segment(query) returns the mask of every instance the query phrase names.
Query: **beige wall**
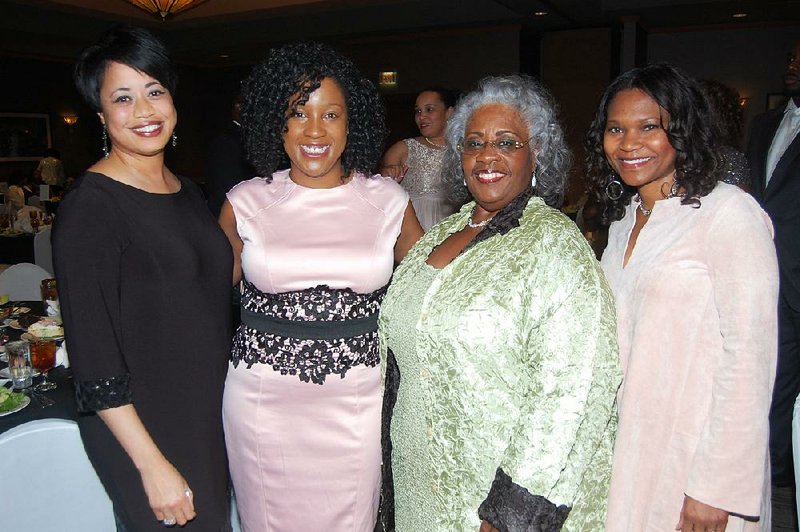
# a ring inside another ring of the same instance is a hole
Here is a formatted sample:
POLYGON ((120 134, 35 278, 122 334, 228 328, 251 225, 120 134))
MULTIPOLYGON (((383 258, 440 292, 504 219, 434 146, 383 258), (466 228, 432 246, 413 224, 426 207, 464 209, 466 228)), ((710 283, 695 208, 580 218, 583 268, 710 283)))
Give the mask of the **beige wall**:
POLYGON ((584 157, 583 140, 585 132, 595 112, 600 96, 610 81, 611 47, 611 30, 605 28, 547 33, 543 36, 541 46, 541 81, 550 90, 560 106, 562 123, 566 131, 567 140, 574 157, 570 186, 565 205, 574 204, 583 192, 583 161, 584 157))

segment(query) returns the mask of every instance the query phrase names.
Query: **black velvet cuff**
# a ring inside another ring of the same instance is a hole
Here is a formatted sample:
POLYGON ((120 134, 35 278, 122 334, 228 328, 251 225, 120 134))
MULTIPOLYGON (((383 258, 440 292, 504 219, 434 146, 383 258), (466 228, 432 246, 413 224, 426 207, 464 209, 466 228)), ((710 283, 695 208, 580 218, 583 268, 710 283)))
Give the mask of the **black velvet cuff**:
POLYGON ((127 374, 121 376, 105 379, 99 379, 87 381, 80 381, 75 383, 77 409, 82 412, 91 412, 132 404, 132 395, 130 387, 131 376, 127 374))
POLYGON ((543 496, 531 494, 528 490, 514 483, 511 477, 504 473, 502 468, 498 468, 489 493, 479 508, 478 512, 480 519, 488 522, 501 532, 553 532, 561 530, 571 508, 564 505, 557 506, 543 496))

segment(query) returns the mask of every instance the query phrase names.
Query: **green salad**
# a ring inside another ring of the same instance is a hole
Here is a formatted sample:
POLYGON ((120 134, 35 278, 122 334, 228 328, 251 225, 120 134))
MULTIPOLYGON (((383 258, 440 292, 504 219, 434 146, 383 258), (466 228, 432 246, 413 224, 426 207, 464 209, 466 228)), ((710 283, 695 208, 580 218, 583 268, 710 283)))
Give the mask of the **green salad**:
POLYGON ((14 392, 4 387, 0 387, 0 412, 8 412, 16 408, 24 402, 26 396, 23 394, 18 392, 14 392))

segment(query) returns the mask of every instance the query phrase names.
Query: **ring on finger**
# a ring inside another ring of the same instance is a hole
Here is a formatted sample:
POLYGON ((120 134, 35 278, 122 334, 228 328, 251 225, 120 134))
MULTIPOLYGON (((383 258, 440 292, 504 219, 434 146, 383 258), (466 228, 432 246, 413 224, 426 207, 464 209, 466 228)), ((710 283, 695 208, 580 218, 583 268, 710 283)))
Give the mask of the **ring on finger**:
POLYGON ((187 497, 192 497, 193 493, 191 489, 187 486, 184 490, 184 495, 187 497))
POLYGON ((177 521, 174 517, 172 518, 164 518, 162 522, 165 527, 171 527, 175 525, 176 525, 177 521))

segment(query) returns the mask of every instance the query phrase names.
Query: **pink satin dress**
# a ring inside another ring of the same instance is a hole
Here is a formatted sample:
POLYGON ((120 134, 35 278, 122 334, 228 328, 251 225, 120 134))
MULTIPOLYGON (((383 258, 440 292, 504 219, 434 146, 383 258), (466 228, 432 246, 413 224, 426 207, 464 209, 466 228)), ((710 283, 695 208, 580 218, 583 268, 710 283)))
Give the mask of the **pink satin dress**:
MULTIPOLYGON (((333 531, 368 532, 374 528, 379 500, 381 451, 380 446, 381 386, 375 334, 362 335, 357 343, 333 340, 322 350, 319 343, 260 333, 244 325, 238 330, 224 395, 223 414, 230 469, 244 532, 291 531, 333 531)), ((301 299, 308 305, 290 309, 279 316, 302 319, 327 306, 324 312, 354 313, 366 297, 374 312, 380 302, 365 296, 387 285, 393 269, 393 251, 408 201, 407 193, 389 178, 357 176, 342 186, 331 189, 311 189, 296 185, 284 170, 273 175, 272 183, 258 177, 235 186, 228 194, 244 245, 242 256, 246 298, 260 298, 256 305, 249 299, 242 306, 257 315, 261 309, 271 313, 281 301, 301 299), (341 298, 331 303, 331 292, 341 292, 341 298)))

